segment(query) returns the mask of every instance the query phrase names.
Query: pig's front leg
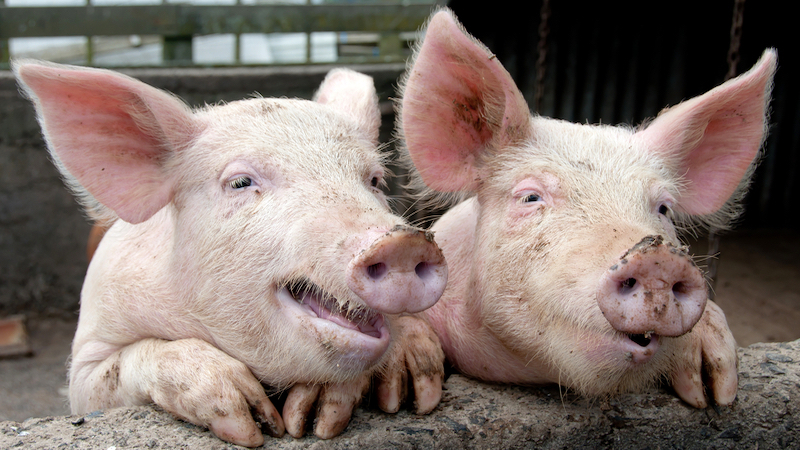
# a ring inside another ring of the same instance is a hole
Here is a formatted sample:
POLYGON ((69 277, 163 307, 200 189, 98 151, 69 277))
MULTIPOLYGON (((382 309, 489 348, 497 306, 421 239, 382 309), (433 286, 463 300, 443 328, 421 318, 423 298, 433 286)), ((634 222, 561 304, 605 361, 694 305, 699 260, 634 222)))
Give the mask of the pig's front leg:
POLYGON ((731 405, 735 399, 738 386, 738 359, 735 340, 727 324, 725 316, 720 307, 711 301, 708 301, 704 312, 700 320, 689 333, 680 339, 686 339, 680 359, 681 363, 672 376, 672 383, 677 395, 696 408, 706 408, 708 400, 703 383, 704 371, 708 378, 710 394, 718 405, 731 405))
POLYGON ((331 438, 341 433, 348 424, 353 412, 369 389, 371 378, 376 384, 378 406, 385 412, 396 413, 408 395, 408 376, 413 382, 415 411, 419 414, 427 414, 436 407, 441 399, 445 357, 438 338, 428 323, 414 316, 398 317, 395 333, 395 343, 390 351, 384 368, 372 377, 366 374, 351 382, 336 384, 299 384, 291 387, 283 409, 283 416, 288 434, 298 438, 304 435, 307 420, 316 404, 316 422, 314 430, 315 435, 323 439, 331 438))
MULTIPOLYGON (((261 446, 264 441, 259 424, 254 420, 253 414, 269 435, 280 436, 284 433, 283 419, 266 395, 260 383, 245 365, 204 341, 197 339, 186 339, 171 341, 156 339, 142 339, 117 351, 104 360, 93 365, 87 364, 80 367, 72 374, 71 395, 74 409, 89 410, 116 406, 154 403, 183 420, 208 428, 221 439, 236 444, 251 447, 261 446)), ((91 344, 81 349, 91 351, 91 344)))

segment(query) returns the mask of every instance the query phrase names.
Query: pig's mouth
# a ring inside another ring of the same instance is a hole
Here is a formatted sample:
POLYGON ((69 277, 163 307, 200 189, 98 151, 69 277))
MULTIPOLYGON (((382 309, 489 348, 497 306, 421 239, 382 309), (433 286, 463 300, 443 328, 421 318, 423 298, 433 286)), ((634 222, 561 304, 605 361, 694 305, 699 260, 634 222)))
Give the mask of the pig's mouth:
POLYGON ((624 353, 625 359, 634 364, 642 364, 647 362, 654 357, 660 347, 660 335, 650 332, 639 334, 626 334, 620 333, 617 335, 621 338, 619 342, 620 348, 624 353))
POLYGON ((627 334, 628 339, 632 341, 642 347, 646 347, 650 345, 651 341, 658 337, 653 333, 646 333, 642 334, 627 334))
POLYGON ((325 320, 346 329, 379 339, 383 337, 385 331, 384 326, 384 319, 382 315, 370 309, 360 305, 356 305, 351 302, 341 301, 307 279, 302 279, 286 283, 281 288, 307 313, 313 317, 325 320))

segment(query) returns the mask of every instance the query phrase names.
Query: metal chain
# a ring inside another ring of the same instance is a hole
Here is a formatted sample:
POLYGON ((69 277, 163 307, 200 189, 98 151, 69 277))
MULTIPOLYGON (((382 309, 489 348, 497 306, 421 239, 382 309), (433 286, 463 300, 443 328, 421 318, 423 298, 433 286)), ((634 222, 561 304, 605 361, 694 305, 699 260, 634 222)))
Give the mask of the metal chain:
POLYGON ((734 0, 734 6, 732 22, 730 34, 730 44, 727 57, 728 67, 728 71, 725 77, 726 81, 736 76, 737 68, 740 58, 740 44, 742 32, 744 5, 746 0, 734 0))
MULTIPOLYGON (((740 58, 740 46, 742 31, 744 6, 745 0, 734 0, 734 5, 731 29, 730 34, 730 43, 727 56, 728 70, 725 76, 726 81, 736 76, 737 68, 740 58)), ((709 298, 714 301, 719 259, 719 249, 720 239, 713 228, 709 230, 708 243, 708 251, 709 259, 707 276, 709 280, 709 298)))
POLYGON ((541 103, 544 93, 544 82, 546 67, 547 45, 547 39, 550 31, 549 24, 550 11, 549 0, 543 0, 542 6, 540 12, 540 22, 538 30, 539 38, 537 46, 538 57, 536 63, 536 85, 534 103, 534 108, 537 113, 540 113, 541 103))

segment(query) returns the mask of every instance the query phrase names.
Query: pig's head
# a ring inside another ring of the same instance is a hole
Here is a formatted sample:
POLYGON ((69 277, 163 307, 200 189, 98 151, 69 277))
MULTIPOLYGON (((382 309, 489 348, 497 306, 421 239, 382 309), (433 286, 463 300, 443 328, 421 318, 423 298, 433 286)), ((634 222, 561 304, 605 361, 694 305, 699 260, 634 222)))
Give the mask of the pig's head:
POLYGON ((280 387, 296 382, 339 382, 379 365, 391 342, 393 316, 427 309, 440 297, 446 283, 446 268, 441 252, 428 234, 407 226, 402 219, 391 213, 381 189, 386 171, 378 147, 379 108, 371 78, 342 68, 329 73, 313 100, 255 98, 191 110, 174 96, 112 71, 18 62, 14 69, 35 106, 51 154, 68 183, 96 214, 121 218, 109 233, 91 265, 115 265, 102 279, 86 282, 108 285, 105 296, 130 298, 106 309, 114 328, 167 338, 202 337, 248 365, 258 378, 280 387), (164 312, 136 310, 134 289, 162 303, 164 312), (143 259, 133 261, 117 261, 122 254, 143 259))
POLYGON ((463 371, 499 381, 526 383, 553 380, 591 395, 638 389, 672 369, 671 350, 699 320, 706 306, 707 292, 704 277, 678 240, 676 229, 692 224, 710 224, 721 229, 736 215, 737 204, 748 181, 766 129, 766 112, 777 55, 769 50, 751 71, 713 90, 661 113, 654 121, 638 129, 576 124, 532 115, 513 80, 490 51, 467 33, 447 9, 433 16, 404 81, 399 125, 409 158, 427 189, 442 193, 458 193, 472 197, 460 206, 460 224, 440 223, 433 227, 439 234, 461 229, 463 237, 457 245, 438 239, 450 263, 450 285, 436 310, 463 304, 462 314, 430 312, 452 362, 463 371), (456 335, 469 326, 496 339, 513 362, 489 364, 479 348, 457 350, 454 341, 469 342, 456 335))

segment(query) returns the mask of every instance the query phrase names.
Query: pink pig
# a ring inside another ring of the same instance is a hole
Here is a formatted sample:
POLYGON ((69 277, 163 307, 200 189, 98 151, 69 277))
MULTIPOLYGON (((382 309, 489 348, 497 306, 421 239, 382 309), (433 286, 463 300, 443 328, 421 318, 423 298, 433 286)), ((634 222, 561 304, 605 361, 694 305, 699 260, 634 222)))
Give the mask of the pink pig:
POLYGON ((721 308, 707 299, 707 282, 676 235, 682 227, 706 224, 722 229, 735 217, 765 135, 767 108, 777 56, 769 49, 753 69, 705 94, 663 111, 653 122, 639 128, 581 125, 532 115, 514 81, 490 51, 466 32, 448 9, 433 15, 404 81, 399 128, 418 176, 431 191, 469 197, 443 215, 432 228, 449 264, 449 282, 441 301, 424 313, 437 332, 449 361, 461 372, 480 379, 515 384, 557 383, 593 397, 640 390, 663 378, 669 380, 680 397, 697 408, 708 405, 702 374, 708 373, 709 392, 718 405, 732 404, 737 392, 737 360, 735 343, 721 308))
POLYGON ((268 434, 301 436, 313 406, 317 404, 315 433, 325 439, 341 433, 375 375, 380 408, 396 412, 403 400, 408 375, 413 379, 417 412, 428 413, 440 400, 444 356, 428 325, 411 315, 436 303, 446 284, 446 262, 430 234, 411 227, 390 211, 380 188, 384 178, 383 156, 377 151, 380 116, 372 78, 346 69, 331 70, 313 100, 257 98, 192 110, 172 95, 112 71, 16 61, 13 68, 25 92, 34 103, 51 155, 67 182, 100 223, 112 223, 93 256, 82 291, 80 318, 72 349, 69 396, 73 414, 124 405, 155 403, 184 420, 206 427, 222 439, 249 447, 264 443, 258 421, 268 434), (262 382, 276 391, 290 389, 281 416, 266 395, 262 382))

